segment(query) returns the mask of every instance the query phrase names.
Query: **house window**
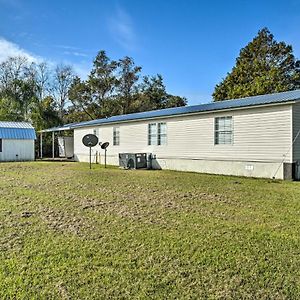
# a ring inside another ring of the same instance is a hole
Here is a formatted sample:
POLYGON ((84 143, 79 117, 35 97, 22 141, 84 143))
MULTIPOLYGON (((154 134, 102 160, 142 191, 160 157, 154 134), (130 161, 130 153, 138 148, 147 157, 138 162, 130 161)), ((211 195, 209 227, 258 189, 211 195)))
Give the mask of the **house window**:
POLYGON ((150 123, 152 124, 148 124, 148 145, 156 145, 157 143, 157 124, 155 123, 150 123))
POLYGON ((100 132, 99 128, 95 128, 97 129, 93 129, 93 134, 97 136, 99 141, 100 139, 100 132))
POLYGON ((158 123, 158 145, 166 145, 167 143, 167 132, 166 123, 158 123))
POLYGON ((167 141, 167 132, 166 123, 150 123, 152 124, 148 124, 148 145, 166 145, 167 141))
POLYGON ((2 139, 0 139, 0 152, 2 152, 2 139))
POLYGON ((232 144, 233 142, 233 125, 232 118, 231 116, 227 116, 225 117, 219 117, 215 118, 215 144, 232 144))
POLYGON ((113 145, 116 146, 120 145, 120 131, 119 127, 113 127, 113 145))

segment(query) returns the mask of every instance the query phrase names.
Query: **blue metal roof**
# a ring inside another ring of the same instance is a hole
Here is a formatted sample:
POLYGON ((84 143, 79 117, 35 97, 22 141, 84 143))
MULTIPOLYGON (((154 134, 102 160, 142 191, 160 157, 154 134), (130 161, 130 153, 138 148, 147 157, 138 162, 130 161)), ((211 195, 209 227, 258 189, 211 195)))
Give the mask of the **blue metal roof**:
POLYGON ((61 127, 48 129, 47 131, 66 130, 81 127, 98 125, 112 123, 116 123, 120 122, 154 118, 181 115, 204 112, 210 112, 231 109, 241 108, 245 108, 253 106, 273 104, 278 104, 286 102, 296 101, 300 100, 300 90, 295 90, 286 92, 271 94, 228 100, 197 105, 172 108, 157 110, 143 112, 124 115, 120 115, 114 116, 107 118, 100 119, 77 123, 68 124, 61 127))
POLYGON ((0 120, 0 139, 36 139, 36 134, 34 129, 32 125, 28 123, 24 122, 1 122, 0 120))

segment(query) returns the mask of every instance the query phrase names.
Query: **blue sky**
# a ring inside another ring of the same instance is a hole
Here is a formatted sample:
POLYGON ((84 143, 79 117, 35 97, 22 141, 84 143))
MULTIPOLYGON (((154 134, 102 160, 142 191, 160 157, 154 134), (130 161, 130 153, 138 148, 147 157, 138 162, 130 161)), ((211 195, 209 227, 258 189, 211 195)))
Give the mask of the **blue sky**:
POLYGON ((300 0, 272 1, 254 0, 240 1, 163 0, 130 0, 124 1, 93 0, 80 1, 0 0, 0 60, 10 55, 23 54, 29 57, 37 57, 53 63, 71 63, 79 76, 85 76, 91 67, 91 62, 99 50, 104 49, 111 58, 117 59, 127 55, 133 57, 136 63, 143 67, 143 74, 163 74, 168 92, 187 97, 189 104, 204 103, 210 101, 214 86, 230 71, 241 48, 247 44, 256 34, 258 30, 265 26, 269 28, 277 40, 282 40, 293 46, 296 57, 300 58, 300 0))

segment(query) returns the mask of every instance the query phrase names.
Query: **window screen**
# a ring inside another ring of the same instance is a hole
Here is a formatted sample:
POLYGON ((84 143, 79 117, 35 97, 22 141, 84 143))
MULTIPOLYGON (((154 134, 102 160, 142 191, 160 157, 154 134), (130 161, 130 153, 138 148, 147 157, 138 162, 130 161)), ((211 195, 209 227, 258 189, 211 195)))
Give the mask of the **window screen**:
POLYGON ((148 145, 157 145, 157 124, 155 123, 151 123, 153 124, 148 124, 148 145))
POLYGON ((228 117, 219 117, 215 118, 215 144, 232 144, 233 142, 233 134, 232 117, 230 116, 226 116, 228 117))
POLYGON ((120 145, 120 131, 119 127, 113 127, 113 145, 116 146, 120 145))
POLYGON ((158 145, 166 145, 167 143, 167 130, 166 123, 158 123, 158 145))

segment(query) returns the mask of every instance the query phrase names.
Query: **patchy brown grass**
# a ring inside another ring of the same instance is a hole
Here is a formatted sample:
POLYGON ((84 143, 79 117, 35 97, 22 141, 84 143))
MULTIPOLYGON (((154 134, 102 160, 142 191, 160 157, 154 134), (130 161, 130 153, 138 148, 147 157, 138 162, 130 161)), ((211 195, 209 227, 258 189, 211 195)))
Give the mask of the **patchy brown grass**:
POLYGON ((110 167, 106 169, 96 165, 91 172, 86 164, 33 162, 35 163, 0 163, 0 299, 107 299, 111 298, 132 299, 255 299, 298 299, 300 295, 300 256, 299 252, 300 204, 300 183, 163 171, 125 171, 110 167))

